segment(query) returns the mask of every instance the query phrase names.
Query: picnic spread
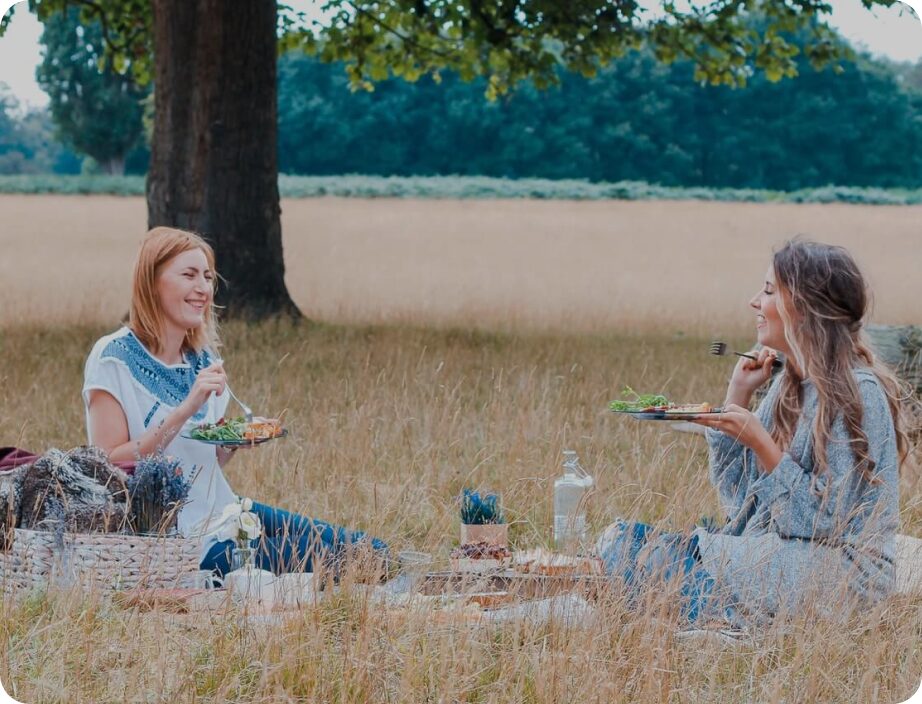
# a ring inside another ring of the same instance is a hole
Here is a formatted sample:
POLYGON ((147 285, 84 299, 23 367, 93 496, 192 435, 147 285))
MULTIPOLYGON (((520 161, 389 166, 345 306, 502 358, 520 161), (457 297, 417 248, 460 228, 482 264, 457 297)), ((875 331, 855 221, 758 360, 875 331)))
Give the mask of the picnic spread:
MULTIPOLYGON (((272 618, 314 607, 342 588, 336 575, 312 572, 277 574, 256 567, 251 543, 261 535, 261 525, 244 498, 228 506, 221 517, 225 538, 236 542, 235 561, 222 577, 200 569, 198 543, 181 535, 176 520, 190 490, 178 461, 159 453, 130 463, 112 463, 99 448, 83 446, 67 451, 51 449, 41 455, 16 448, 0 448, 0 577, 4 591, 40 586, 92 586, 115 590, 113 600, 120 607, 188 614, 232 608, 247 610, 257 616, 272 618)), ((460 539, 446 558, 404 549, 383 572, 350 585, 387 611, 405 612, 423 608, 430 618, 482 622, 522 619, 584 621, 594 615, 594 605, 613 584, 602 559, 589 547, 585 511, 595 481, 581 467, 574 451, 564 451, 564 474, 554 482, 554 550, 547 547, 510 547, 506 517, 497 495, 465 489, 460 499, 460 539)), ((279 420, 246 416, 197 425, 187 439, 228 448, 246 444, 255 445, 288 435, 279 420)), ((674 402, 659 393, 640 394, 626 386, 620 399, 610 402, 609 410, 639 420, 685 420, 722 412, 708 402, 674 402)), ((917 347, 911 356, 904 343, 919 340, 915 328, 902 330, 887 359, 902 371, 918 369, 917 347)), ((922 544, 900 535, 902 564, 922 564, 922 544)), ((911 571, 914 584, 922 571, 911 571)), ((908 379, 919 389, 918 376, 908 379)))
MULTIPOLYGON (((275 574, 257 568, 248 560, 221 579, 199 569, 195 544, 176 532, 176 514, 188 489, 174 460, 160 456, 120 465, 111 464, 99 448, 80 447, 67 451, 53 449, 41 455, 14 448, 0 448, 0 510, 6 515, 0 526, 4 550, 0 551, 0 570, 5 591, 52 584, 113 589, 113 602, 121 607, 191 614, 237 607, 268 618, 318 604, 341 588, 330 576, 309 573, 275 574)), ((435 617, 473 621, 523 617, 586 616, 607 584, 599 560, 591 555, 566 554, 542 547, 525 550, 510 550, 506 520, 497 496, 466 490, 461 500, 461 542, 442 563, 425 553, 402 551, 386 579, 371 579, 359 587, 386 610, 430 609, 435 617)), ((248 533, 244 502, 232 509, 231 534, 248 540, 258 533, 248 533)))

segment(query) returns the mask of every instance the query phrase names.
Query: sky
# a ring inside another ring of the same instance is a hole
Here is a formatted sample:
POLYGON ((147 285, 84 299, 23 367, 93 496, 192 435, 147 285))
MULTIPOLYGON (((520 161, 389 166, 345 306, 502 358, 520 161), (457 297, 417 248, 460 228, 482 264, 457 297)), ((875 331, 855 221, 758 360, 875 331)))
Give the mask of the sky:
MULTIPOLYGON (((916 62, 922 58, 922 25, 908 5, 900 2, 889 8, 880 8, 870 11, 864 8, 858 0, 829 0, 834 10, 829 22, 857 46, 898 61, 916 62)), ((48 100, 35 81, 35 68, 41 59, 40 44, 41 24, 27 11, 24 3, 19 3, 8 31, 0 40, 0 82, 7 84, 23 108, 45 106, 48 100)), ((288 5, 313 15, 317 3, 312 0, 288 0, 288 5)), ((0 13, 10 4, 8 0, 0 0, 0 13)), ((922 0, 910 0, 917 8, 922 9, 922 0)))

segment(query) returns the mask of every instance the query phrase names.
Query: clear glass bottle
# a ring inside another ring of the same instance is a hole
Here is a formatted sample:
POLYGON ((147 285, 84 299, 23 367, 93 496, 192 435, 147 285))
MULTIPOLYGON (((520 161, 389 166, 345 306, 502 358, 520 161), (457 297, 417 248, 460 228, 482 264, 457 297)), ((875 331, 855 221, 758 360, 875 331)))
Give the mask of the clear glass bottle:
POLYGON ((586 500, 594 484, 593 478, 580 466, 576 451, 564 450, 563 475, 554 481, 554 541, 556 549, 572 551, 579 549, 585 542, 587 536, 586 513, 586 500))

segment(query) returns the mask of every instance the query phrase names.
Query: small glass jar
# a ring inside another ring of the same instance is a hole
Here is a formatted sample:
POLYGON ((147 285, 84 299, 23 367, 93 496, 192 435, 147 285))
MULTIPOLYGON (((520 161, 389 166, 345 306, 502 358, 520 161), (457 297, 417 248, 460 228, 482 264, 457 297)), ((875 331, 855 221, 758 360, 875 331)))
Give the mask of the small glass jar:
POLYGON ((256 549, 249 545, 243 546, 237 545, 234 549, 231 556, 231 571, 243 569, 255 569, 255 559, 256 549))

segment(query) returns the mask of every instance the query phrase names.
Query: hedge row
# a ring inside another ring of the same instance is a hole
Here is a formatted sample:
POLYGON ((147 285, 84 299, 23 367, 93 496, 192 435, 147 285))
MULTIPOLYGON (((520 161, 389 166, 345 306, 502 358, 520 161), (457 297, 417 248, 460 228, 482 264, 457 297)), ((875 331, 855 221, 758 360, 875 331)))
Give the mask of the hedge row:
MULTIPOLYGON (((305 198, 327 196, 373 198, 515 199, 622 200, 693 200, 739 202, 821 203, 843 203, 885 205, 922 205, 922 190, 882 189, 830 186, 787 192, 745 189, 721 189, 666 187, 640 182, 596 183, 580 180, 509 179, 483 177, 387 177, 352 175, 334 176, 294 176, 280 175, 279 188, 283 198, 305 198)), ((144 176, 93 176, 18 175, 0 177, 0 194, 105 194, 123 196, 139 196, 145 193, 144 176)))

